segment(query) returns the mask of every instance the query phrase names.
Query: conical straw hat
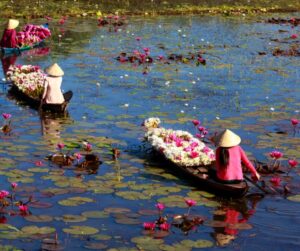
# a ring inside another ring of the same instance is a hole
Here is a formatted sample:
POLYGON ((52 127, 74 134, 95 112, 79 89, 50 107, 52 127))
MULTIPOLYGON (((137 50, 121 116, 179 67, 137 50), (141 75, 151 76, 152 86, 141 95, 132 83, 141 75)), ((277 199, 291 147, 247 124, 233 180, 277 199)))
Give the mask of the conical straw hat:
POLYGON ((236 134, 230 130, 228 129, 225 130, 217 136, 216 141, 217 146, 224 147, 231 147, 239 145, 241 141, 241 138, 236 134))
POLYGON ((63 71, 57 63, 54 63, 54 64, 46 68, 45 71, 47 74, 55 77, 59 77, 64 75, 64 72, 63 71))
POLYGON ((18 27, 19 23, 19 21, 15 19, 9 19, 7 25, 7 29, 16 29, 14 28, 18 27))

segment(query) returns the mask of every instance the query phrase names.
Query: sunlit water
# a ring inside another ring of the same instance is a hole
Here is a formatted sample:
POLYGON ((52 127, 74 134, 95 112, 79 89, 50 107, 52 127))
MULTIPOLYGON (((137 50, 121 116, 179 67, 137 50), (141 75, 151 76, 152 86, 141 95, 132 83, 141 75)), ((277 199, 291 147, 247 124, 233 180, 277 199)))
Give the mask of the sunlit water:
MULTIPOLYGON (((188 246, 175 246, 183 240, 207 240, 213 243, 211 249, 266 250, 272 243, 272 250, 296 250, 299 245, 299 203, 290 201, 280 195, 266 197, 260 200, 222 201, 201 197, 195 188, 172 173, 151 153, 148 145, 142 142, 144 132, 140 125, 146 117, 157 116, 162 119, 162 126, 196 132, 190 120, 199 119, 212 133, 223 128, 231 128, 241 135, 243 146, 252 158, 267 162, 269 152, 277 148, 285 154, 284 165, 288 158, 300 159, 299 132, 295 134, 289 120, 293 117, 299 119, 299 57, 272 57, 272 51, 275 47, 286 48, 291 44, 300 41, 288 39, 294 33, 299 33, 299 28, 267 24, 263 22, 267 17, 249 19, 244 17, 231 18, 211 17, 165 17, 156 19, 129 18, 129 24, 118 29, 97 26, 96 20, 81 19, 67 20, 65 25, 50 24, 54 36, 45 44, 51 51, 46 55, 37 55, 35 51, 26 52, 17 59, 18 64, 35 64, 45 67, 54 62, 58 62, 65 72, 63 87, 65 91, 72 89, 74 95, 68 109, 68 115, 62 118, 40 117, 37 112, 7 96, 8 86, 1 83, 0 102, 0 112, 12 113, 12 135, 1 135, 0 161, 1 189, 9 189, 11 181, 19 182, 18 198, 24 201, 31 195, 42 203, 50 203, 45 209, 28 205, 33 216, 45 215, 44 220, 3 214, 9 224, 19 229, 29 225, 54 227, 65 250, 84 250, 88 247, 133 249, 136 245, 131 238, 144 235, 142 223, 157 220, 155 204, 160 200, 166 204, 165 214, 172 215, 186 213, 187 209, 182 199, 196 194, 197 205, 191 209, 191 213, 203 216, 206 222, 187 235, 172 226, 169 235, 163 238, 164 243, 174 247, 159 244, 143 246, 144 250, 188 250, 188 246), (93 144, 93 152, 99 154, 104 162, 96 174, 89 175, 72 169, 58 167, 43 159, 48 155, 56 152, 56 143, 81 143, 84 139, 93 144), (160 55, 166 57, 172 53, 187 55, 201 50, 207 62, 206 66, 196 66, 196 60, 186 64, 173 62, 166 64, 158 61, 148 66, 147 74, 142 74, 146 66, 118 62, 115 58, 122 52, 130 53, 136 49, 141 51, 143 47, 149 47, 153 59, 160 55), (224 213, 230 209, 245 215, 252 208, 252 213, 245 218, 247 223, 234 232, 235 239, 223 247, 217 246, 215 233, 226 233, 226 229, 213 227, 214 214, 222 211, 220 220, 224 222, 224 213), (89 226, 97 229, 100 233, 81 236, 69 234, 62 230, 73 226, 89 226), (94 200, 75 206, 64 206, 62 200, 77 196, 94 200), (115 146, 122 151, 118 161, 112 160, 110 149, 115 146), (81 214, 86 211, 101 211, 99 218, 89 218, 81 214), (178 195, 180 202, 175 205, 164 200, 171 195, 178 195), (155 210, 153 215, 145 215, 145 209, 155 210), (36 167, 35 162, 43 160, 43 167, 36 167), (141 37, 141 42, 136 41, 136 37, 141 37), (287 134, 276 134, 282 130, 287 134), (264 57, 257 52, 265 52, 264 57), (274 42, 278 38, 282 43, 274 42)), ((0 236, 2 243, 27 250, 40 250, 42 236, 32 235, 31 239, 8 235, 1 230, 0 236)), ((299 194, 299 171, 292 171, 292 191, 299 194)), ((44 20, 35 20, 40 24, 44 20)))

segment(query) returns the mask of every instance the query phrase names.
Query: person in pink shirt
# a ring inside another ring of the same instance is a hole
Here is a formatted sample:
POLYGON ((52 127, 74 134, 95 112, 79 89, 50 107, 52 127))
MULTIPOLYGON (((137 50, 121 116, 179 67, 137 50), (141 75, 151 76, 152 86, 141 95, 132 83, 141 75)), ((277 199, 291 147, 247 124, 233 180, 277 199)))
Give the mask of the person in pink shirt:
POLYGON ((252 164, 248 159, 244 151, 239 145, 241 141, 241 138, 230 130, 228 128, 221 133, 217 137, 215 142, 218 147, 216 150, 216 174, 218 180, 224 183, 238 183, 243 180, 243 176, 242 163, 249 169, 252 174, 252 179, 259 180, 260 176, 252 164))
POLYGON ((0 42, 0 47, 10 48, 14 48, 18 47, 16 36, 16 32, 15 28, 17 28, 19 24, 19 21, 14 19, 9 19, 8 23, 7 24, 7 28, 4 30, 2 38, 0 42))
POLYGON ((53 104, 62 104, 65 100, 65 99, 61 90, 62 78, 64 74, 63 70, 60 67, 57 63, 54 63, 54 64, 46 68, 45 71, 47 75, 45 79, 44 90, 42 97, 42 103, 53 104))

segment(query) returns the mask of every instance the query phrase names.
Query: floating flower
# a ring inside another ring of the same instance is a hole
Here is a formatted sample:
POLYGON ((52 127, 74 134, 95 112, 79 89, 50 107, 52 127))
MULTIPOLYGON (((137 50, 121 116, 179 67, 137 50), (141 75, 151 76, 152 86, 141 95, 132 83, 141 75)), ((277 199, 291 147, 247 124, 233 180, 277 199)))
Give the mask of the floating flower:
POLYGON ((292 33, 291 38, 294 39, 298 38, 298 35, 297 34, 293 34, 292 33))
POLYGON ((189 207, 191 207, 197 204, 198 203, 194 200, 190 199, 186 199, 185 202, 188 206, 189 207))
POLYGON ((82 157, 83 156, 79 153, 75 153, 74 155, 77 160, 80 160, 82 157))
POLYGON ((276 150, 272 151, 270 154, 269 152, 270 157, 276 159, 276 160, 282 157, 283 157, 283 153, 282 153, 279 151, 276 150))
POLYGON ((65 146, 66 145, 62 143, 58 143, 57 145, 58 149, 62 150, 65 146))
POLYGON ((165 231, 169 231, 170 227, 170 224, 169 224, 166 222, 159 225, 160 230, 165 231))
POLYGON ((290 159, 292 160, 288 160, 288 163, 292 169, 293 168, 296 167, 298 165, 298 161, 294 160, 290 159))
POLYGON ((141 37, 136 37, 135 40, 137 41, 141 41, 141 37))
POLYGON ((12 182, 11 185, 12 189, 14 189, 19 185, 15 182, 12 182))
POLYGON ((9 119, 13 116, 11 114, 7 113, 3 113, 2 115, 5 120, 9 119))
POLYGON ((158 210, 161 211, 165 209, 165 205, 162 203, 158 203, 155 205, 158 210))
POLYGON ((9 192, 5 190, 1 190, 0 193, 0 199, 2 199, 8 196, 9 194, 9 192))
POLYGON ((155 223, 151 222, 147 222, 143 223, 143 226, 145 230, 154 230, 156 225, 155 223))
POLYGON ((35 165, 41 167, 39 166, 43 166, 44 165, 42 161, 35 161, 35 165))
POLYGON ((192 120, 192 123, 195 125, 193 126, 198 126, 201 122, 198 120, 192 120))
POLYGON ((281 178, 279 177, 272 177, 270 180, 271 183, 275 186, 279 186, 281 182, 281 178))
POLYGON ((92 149, 92 145, 89 143, 84 143, 85 147, 86 152, 87 151, 91 151, 92 149))
POLYGON ((292 118, 291 120, 291 124, 294 126, 298 125, 299 121, 298 119, 292 118))
POLYGON ((28 211, 28 206, 24 205, 19 205, 19 207, 18 207, 21 213, 27 213, 28 211))

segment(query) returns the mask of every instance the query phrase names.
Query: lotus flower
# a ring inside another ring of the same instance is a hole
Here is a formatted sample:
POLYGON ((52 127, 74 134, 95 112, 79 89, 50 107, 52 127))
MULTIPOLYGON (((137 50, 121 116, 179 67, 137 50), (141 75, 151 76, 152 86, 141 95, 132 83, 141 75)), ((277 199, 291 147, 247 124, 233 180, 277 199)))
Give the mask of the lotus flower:
POLYGON ((65 146, 66 145, 62 143, 58 143, 57 145, 58 149, 62 150, 65 146))
POLYGON ((292 33, 291 38, 294 39, 298 38, 298 35, 297 34, 293 34, 292 33))
POLYGON ((298 161, 294 160, 288 160, 288 163, 292 169, 293 168, 296 167, 298 165, 298 161))
POLYGON ((19 185, 15 182, 12 182, 11 185, 12 189, 14 189, 19 185))
POLYGON ((9 194, 9 192, 5 190, 1 190, 0 193, 0 199, 2 199, 8 196, 9 194))
POLYGON ((8 113, 3 113, 2 115, 5 120, 10 119, 12 115, 8 113))
POLYGON ((170 227, 170 223, 169 225, 166 221, 165 223, 160 224, 159 227, 162 231, 169 231, 170 227))
POLYGON ((28 211, 28 206, 24 205, 19 205, 19 209, 21 212, 22 213, 27 213, 28 211))
POLYGON ((198 120, 192 120, 192 123, 195 125, 193 126, 198 126, 201 122, 198 120))
POLYGON ((269 154, 271 158, 272 156, 272 158, 277 160, 278 159, 284 156, 283 155, 280 151, 273 150, 275 151, 273 151, 270 153, 269 154))
POLYGON ((185 202, 188 206, 189 207, 191 207, 197 204, 198 203, 194 200, 190 199, 186 199, 185 202))
POLYGON ((158 203, 155 205, 158 210, 161 211, 165 209, 165 205, 162 203, 158 203))
POLYGON ((291 122, 293 126, 297 126, 299 122, 299 120, 294 118, 293 119, 292 117, 291 122))
POLYGON ((151 222, 147 222, 143 223, 143 226, 145 230, 154 230, 156 225, 155 223, 151 222))
POLYGON ((275 186, 279 186, 281 182, 281 178, 279 177, 272 177, 270 180, 271 183, 275 186))

